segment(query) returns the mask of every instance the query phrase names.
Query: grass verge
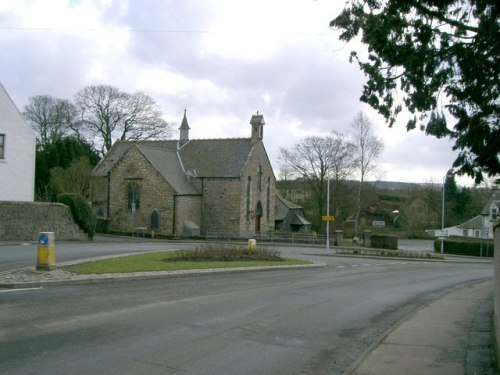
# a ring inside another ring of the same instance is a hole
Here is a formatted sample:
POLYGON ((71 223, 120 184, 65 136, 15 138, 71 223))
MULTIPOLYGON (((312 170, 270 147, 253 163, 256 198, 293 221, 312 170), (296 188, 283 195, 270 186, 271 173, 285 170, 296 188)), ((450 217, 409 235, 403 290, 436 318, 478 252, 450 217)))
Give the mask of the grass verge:
POLYGON ((295 265, 311 264, 312 262, 298 259, 282 258, 282 260, 242 260, 220 261, 208 261, 204 260, 196 261, 172 260, 178 256, 180 252, 165 251, 120 257, 103 260, 84 263, 69 268, 70 271, 77 274, 93 274, 116 273, 163 271, 186 270, 220 268, 247 267, 295 265))

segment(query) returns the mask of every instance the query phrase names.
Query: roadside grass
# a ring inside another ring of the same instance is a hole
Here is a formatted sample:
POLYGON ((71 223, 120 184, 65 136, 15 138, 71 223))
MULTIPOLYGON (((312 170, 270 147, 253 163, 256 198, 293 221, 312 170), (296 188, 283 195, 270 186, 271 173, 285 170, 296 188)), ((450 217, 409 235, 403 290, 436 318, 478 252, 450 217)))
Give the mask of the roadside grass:
MULTIPOLYGON (((191 256, 191 260, 184 260, 186 255, 189 251, 184 250, 180 251, 165 251, 134 255, 113 258, 85 263, 69 267, 68 270, 77 274, 131 273, 132 272, 143 272, 164 271, 206 269, 221 268, 273 266, 296 265, 310 264, 313 262, 298 259, 282 258, 275 260, 249 259, 245 256, 240 260, 209 260, 202 258, 199 260, 191 256)), ((245 254, 250 253, 237 248, 235 251, 245 254)), ((200 252, 206 255, 206 251, 200 252)))

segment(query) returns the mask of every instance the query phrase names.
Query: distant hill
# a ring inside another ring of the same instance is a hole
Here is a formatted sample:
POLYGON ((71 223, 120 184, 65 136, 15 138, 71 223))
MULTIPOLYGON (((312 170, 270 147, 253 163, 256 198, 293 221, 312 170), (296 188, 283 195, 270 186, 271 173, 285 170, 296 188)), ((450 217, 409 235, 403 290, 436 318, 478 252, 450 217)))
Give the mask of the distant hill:
POLYGON ((366 181, 366 183, 378 189, 391 190, 405 190, 412 187, 421 185, 422 184, 414 183, 403 182, 389 181, 366 181))

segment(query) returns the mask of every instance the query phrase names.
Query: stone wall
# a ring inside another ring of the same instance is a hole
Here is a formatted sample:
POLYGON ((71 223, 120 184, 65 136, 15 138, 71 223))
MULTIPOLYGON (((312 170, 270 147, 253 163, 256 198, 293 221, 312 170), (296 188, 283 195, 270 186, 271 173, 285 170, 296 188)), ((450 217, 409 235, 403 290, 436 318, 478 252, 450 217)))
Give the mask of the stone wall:
POLYGON ((194 195, 190 196, 175 196, 175 233, 178 236, 182 236, 184 233, 185 222, 190 222, 194 223, 197 227, 201 228, 201 211, 202 199, 200 195, 194 195))
MULTIPOLYGON (((110 201, 110 231, 132 232, 134 227, 145 227, 150 232, 151 216, 155 210, 159 216, 159 229, 154 232, 158 235, 173 235, 174 211, 174 190, 146 159, 136 147, 132 147, 116 165, 109 181, 111 194, 110 201), (128 206, 128 186, 131 182, 137 184, 140 196, 140 204, 135 213, 131 212, 128 206)), ((107 190, 106 183, 101 183, 100 190, 107 190)), ((97 195, 102 201, 105 193, 101 192, 97 195)))
POLYGON ((55 232, 55 237, 56 241, 81 240, 87 240, 87 236, 77 225, 73 219, 69 208, 65 205, 57 203, 29 202, 16 202, 0 201, 0 241, 36 241, 38 237, 39 232, 55 232))
POLYGON ((262 142, 257 142, 252 150, 250 157, 245 166, 242 175, 240 209, 240 222, 239 233, 243 236, 252 236, 256 234, 257 206, 260 202, 262 210, 260 218, 260 234, 264 234, 275 229, 275 208, 276 180, 264 146, 262 142), (249 218, 247 216, 247 185, 250 177, 251 190, 249 206, 250 212, 249 218))
POLYGON ((209 231, 224 231, 232 233, 238 233, 238 222, 240 210, 240 178, 203 178, 203 190, 202 217, 201 233, 205 234, 209 231))

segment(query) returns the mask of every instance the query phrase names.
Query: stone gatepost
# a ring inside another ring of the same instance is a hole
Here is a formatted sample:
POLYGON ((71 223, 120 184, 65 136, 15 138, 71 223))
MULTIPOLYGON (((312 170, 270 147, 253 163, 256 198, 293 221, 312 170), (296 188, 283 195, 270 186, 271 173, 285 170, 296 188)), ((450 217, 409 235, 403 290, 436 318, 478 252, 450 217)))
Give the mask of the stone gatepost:
POLYGON ((334 234, 334 241, 336 246, 342 246, 343 240, 343 231, 341 230, 336 230, 334 234))
POLYGON ((366 247, 371 247, 371 238, 372 232, 369 230, 365 230, 363 233, 363 246, 366 247))

